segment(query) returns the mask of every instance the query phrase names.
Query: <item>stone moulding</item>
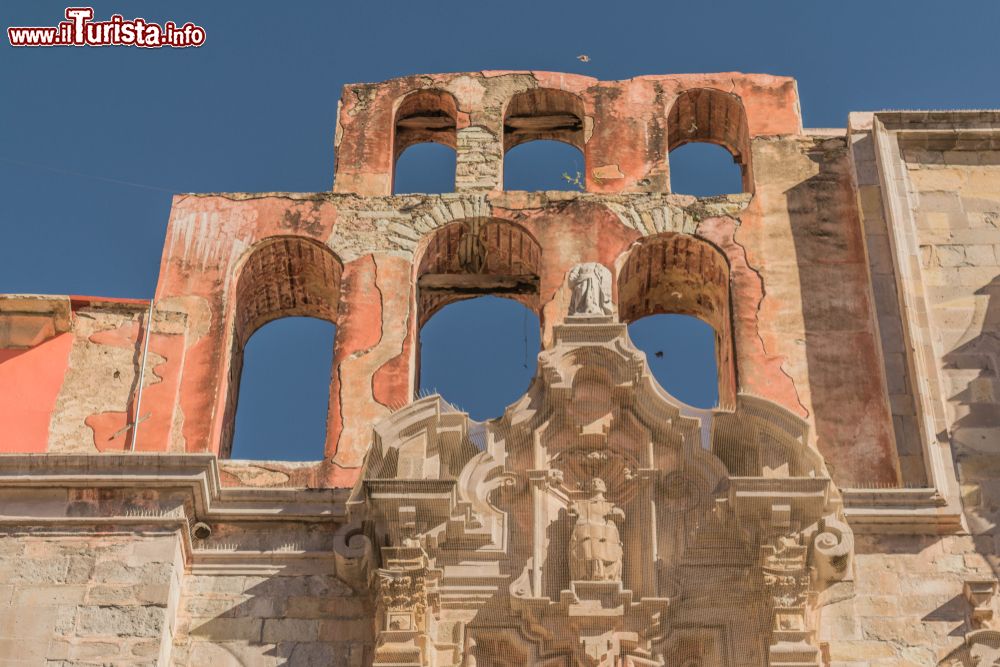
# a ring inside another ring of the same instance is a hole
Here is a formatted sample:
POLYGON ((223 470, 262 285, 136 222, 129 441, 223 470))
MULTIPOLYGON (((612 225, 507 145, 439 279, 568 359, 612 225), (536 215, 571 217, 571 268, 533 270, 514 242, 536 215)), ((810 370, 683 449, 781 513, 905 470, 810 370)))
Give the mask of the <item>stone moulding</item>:
MULTIPOLYGON (((207 454, 156 454, 136 453, 124 455, 0 455, 0 525, 10 530, 50 531, 64 529, 94 530, 109 524, 176 532, 180 537, 186 562, 194 571, 253 572, 274 570, 275 563, 308 560, 329 561, 331 571, 335 560, 333 533, 346 522, 348 490, 222 488, 216 456, 207 454), (310 526, 329 526, 330 539, 310 544, 274 544, 258 537, 272 525, 298 526, 306 533, 310 526), (230 536, 199 540, 192 537, 191 528, 199 520, 211 526, 225 526, 230 536)), ((344 580, 354 575, 344 572, 344 580)))
POLYGON ((906 351, 910 378, 918 378, 913 384, 920 432, 919 436, 929 487, 917 489, 844 489, 845 511, 855 529, 862 532, 919 533, 942 534, 966 531, 957 486, 946 414, 946 395, 934 351, 933 334, 930 330, 925 281, 920 263, 911 259, 920 255, 909 181, 901 150, 906 146, 967 149, 982 146, 994 149, 1000 145, 1000 111, 885 111, 872 114, 852 114, 849 132, 871 135, 892 255, 893 268, 901 309, 905 340, 911 341, 906 351))

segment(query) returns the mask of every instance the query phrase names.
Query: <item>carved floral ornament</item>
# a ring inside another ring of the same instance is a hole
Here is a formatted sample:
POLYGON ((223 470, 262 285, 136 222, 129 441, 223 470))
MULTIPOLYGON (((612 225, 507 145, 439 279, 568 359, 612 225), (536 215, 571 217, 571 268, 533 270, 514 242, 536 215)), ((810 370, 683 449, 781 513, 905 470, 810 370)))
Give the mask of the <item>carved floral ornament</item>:
POLYGON ((838 494, 817 454, 808 448, 805 422, 765 400, 740 396, 735 413, 690 413, 659 386, 610 307, 610 290, 601 269, 571 271, 572 315, 554 329, 554 344, 540 355, 538 374, 527 393, 497 419, 478 425, 434 395, 415 402, 378 423, 363 477, 349 503, 353 523, 338 538, 338 558, 355 576, 354 585, 372 595, 380 629, 374 664, 451 665, 704 665, 757 664, 820 665, 815 636, 819 594, 830 585, 852 577, 853 535, 843 520, 838 494), (762 648, 753 638, 771 633, 770 645, 762 648))

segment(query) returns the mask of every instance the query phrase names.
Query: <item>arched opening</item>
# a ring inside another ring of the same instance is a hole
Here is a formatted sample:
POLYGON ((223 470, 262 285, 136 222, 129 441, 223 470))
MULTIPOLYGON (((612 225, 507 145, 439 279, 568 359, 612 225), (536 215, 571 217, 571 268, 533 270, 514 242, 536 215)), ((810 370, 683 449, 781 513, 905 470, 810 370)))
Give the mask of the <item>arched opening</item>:
POLYGON ((239 400, 236 413, 231 458, 257 460, 315 461, 324 459, 324 453, 334 340, 336 328, 333 323, 315 318, 291 317, 273 321, 263 326, 252 335, 244 348, 239 400))
MULTIPOLYGON (((700 401, 693 387, 715 378, 718 406, 725 411, 735 409, 736 371, 734 364, 728 263, 721 251, 706 241, 682 234, 665 233, 641 239, 629 252, 619 274, 619 312, 622 320, 644 340, 649 341, 648 355, 651 368, 658 368, 668 379, 660 384, 668 390, 677 383, 691 384, 692 388, 681 391, 676 397, 693 396, 700 401), (685 346, 704 350, 707 345, 699 325, 688 320, 648 319, 657 315, 686 315, 704 322, 712 331, 715 365, 703 364, 699 380, 676 375, 680 371, 674 363, 681 350, 663 348, 672 339, 682 334, 685 346)), ((700 408, 704 404, 690 402, 700 408)))
MULTIPOLYGON (((340 298, 341 262, 327 247, 313 240, 295 237, 279 237, 266 240, 252 250, 240 269, 234 293, 235 304, 229 377, 221 431, 220 456, 231 456, 240 390, 251 391, 242 384, 245 353, 251 336, 265 325, 281 318, 314 318, 326 323, 326 327, 295 322, 277 327, 272 331, 282 339, 274 342, 271 330, 261 338, 265 353, 290 354, 301 335, 320 342, 327 335, 330 344, 315 342, 309 346, 311 351, 332 360, 332 346, 340 298), (325 345, 329 350, 318 350, 325 345)), ((289 460, 291 438, 262 442, 257 449, 260 458, 272 460, 289 460)), ((322 368, 314 372, 325 374, 328 392, 332 368, 330 362, 313 358, 312 365, 322 368)), ((273 411, 265 410, 265 416, 273 424, 286 426, 273 411)), ((306 386, 296 389, 302 401, 319 400, 305 395, 306 386)), ((303 444, 311 461, 315 451, 311 442, 303 444)), ((325 437, 320 435, 318 451, 325 450, 325 437)), ((326 417, 334 406, 327 395, 326 417)), ((257 370, 247 380, 256 382, 257 370)), ((266 375, 262 382, 271 382, 266 375)))
POLYGON ((535 374, 540 343, 540 325, 538 316, 525 306, 511 299, 483 296, 454 302, 440 309, 426 322, 420 333, 420 393, 438 393, 478 421, 500 416, 504 409, 524 393, 535 374))
POLYGON ((702 196, 752 190, 749 133, 745 111, 739 96, 712 89, 693 89, 682 92, 674 101, 667 118, 669 162, 671 179, 671 191, 702 196), (720 151, 696 144, 707 144, 720 147, 729 153, 728 161, 720 151), (740 179, 736 182, 733 175, 738 170, 740 179), (691 143, 697 146, 679 150, 691 143), (737 166, 731 169, 730 162, 737 166))
POLYGON ((455 151, 445 146, 432 143, 425 143, 412 146, 404 151, 397 160, 392 194, 408 194, 412 193, 435 194, 454 192, 456 159, 455 151))
POLYGON ((672 150, 669 155, 670 163, 671 192, 705 197, 743 192, 743 173, 740 165, 735 163, 730 153, 723 147, 708 143, 689 143, 672 150))
POLYGON ((397 194, 416 192, 431 193, 449 192, 454 190, 457 137, 457 106, 453 97, 447 92, 430 89, 415 92, 405 97, 397 109, 394 122, 393 149, 394 171, 393 192, 397 194), (426 147, 419 144, 437 144, 441 147, 426 147), (405 152, 407 159, 401 160, 405 152))
POLYGON ((527 386, 522 380, 533 376, 539 344, 539 285, 541 250, 537 241, 522 226, 503 220, 484 218, 452 223, 439 229, 426 240, 417 267, 418 326, 421 331, 419 385, 423 391, 437 391, 477 419, 499 416, 505 406, 522 393, 527 386), (460 361, 455 354, 466 346, 476 354, 460 361), (510 367, 489 375, 500 358, 510 367), (423 345, 431 346, 426 355, 423 345))
POLYGON ((660 385, 673 396, 689 405, 700 408, 711 408, 718 405, 719 389, 715 344, 715 332, 709 324, 695 317, 681 314, 655 314, 643 317, 630 323, 628 327, 629 335, 634 344, 645 353, 650 370, 660 385))
POLYGON ((508 103, 504 115, 504 188, 508 190, 584 190, 586 168, 584 154, 584 109, 582 101, 575 95, 564 91, 548 89, 535 89, 515 94, 508 103))
POLYGON ((549 140, 536 140, 513 147, 506 155, 504 162, 504 190, 539 191, 578 191, 584 189, 584 160, 582 152, 577 148, 559 141, 549 140))

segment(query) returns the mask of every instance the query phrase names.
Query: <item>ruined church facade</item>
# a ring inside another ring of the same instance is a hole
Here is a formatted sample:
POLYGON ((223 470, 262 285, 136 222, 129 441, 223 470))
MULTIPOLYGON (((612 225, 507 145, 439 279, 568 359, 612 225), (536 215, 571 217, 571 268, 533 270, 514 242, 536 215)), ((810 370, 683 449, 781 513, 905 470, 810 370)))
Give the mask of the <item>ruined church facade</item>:
POLYGON ((609 82, 560 73, 492 71, 411 77, 345 87, 337 119, 335 181, 331 192, 194 194, 175 196, 152 302, 97 297, 0 295, 0 663, 15 665, 309 665, 423 667, 780 667, 982 666, 1000 663, 1000 619, 995 619, 1000 505, 1000 313, 1000 118, 1000 111, 854 112, 843 129, 803 129, 794 80, 738 73, 652 76, 609 82), (255 330, 277 318, 299 315, 336 324, 324 458, 312 464, 230 458, 244 347, 255 330), (537 374, 525 394, 494 420, 477 422, 438 396, 417 397, 420 327, 446 305, 480 294, 512 298, 538 314, 542 328, 537 374), (714 329, 719 401, 714 409, 692 409, 663 390, 627 333, 630 321, 665 312, 698 317, 714 329), (581 149, 585 163, 580 192, 504 191, 504 154, 538 138, 560 140, 581 149), (727 148, 742 171, 744 193, 706 198, 671 193, 669 151, 694 141, 727 148), (421 141, 445 144, 457 153, 454 193, 392 195, 396 158, 421 141))

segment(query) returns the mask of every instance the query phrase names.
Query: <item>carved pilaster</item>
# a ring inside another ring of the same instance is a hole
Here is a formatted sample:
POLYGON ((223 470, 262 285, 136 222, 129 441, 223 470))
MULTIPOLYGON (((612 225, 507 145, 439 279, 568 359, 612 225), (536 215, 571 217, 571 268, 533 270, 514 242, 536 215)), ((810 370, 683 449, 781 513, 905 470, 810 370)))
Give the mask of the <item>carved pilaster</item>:
POLYGON ((377 636, 374 665, 384 665, 422 667, 433 663, 431 635, 433 630, 433 609, 437 604, 434 572, 428 569, 426 557, 421 548, 414 547, 384 548, 383 553, 387 567, 378 570, 376 574, 376 606, 377 636))
MULTIPOLYGON (((763 547, 762 556, 765 588, 772 599, 774 619, 768 664, 801 667, 819 665, 820 655, 815 643, 816 595, 832 584, 848 578, 852 568, 854 545, 853 534, 848 525, 832 514, 822 518, 799 533, 789 533, 779 536, 763 547)), ((775 505, 772 509, 771 530, 789 530, 792 526, 792 508, 786 505, 775 505)))
POLYGON ((773 666, 784 665, 806 666, 819 665, 819 651, 813 644, 813 631, 811 622, 813 595, 810 589, 811 577, 807 561, 808 549, 792 536, 781 536, 772 544, 764 546, 762 552, 764 585, 773 602, 773 619, 772 638, 769 650, 769 664, 773 666))

